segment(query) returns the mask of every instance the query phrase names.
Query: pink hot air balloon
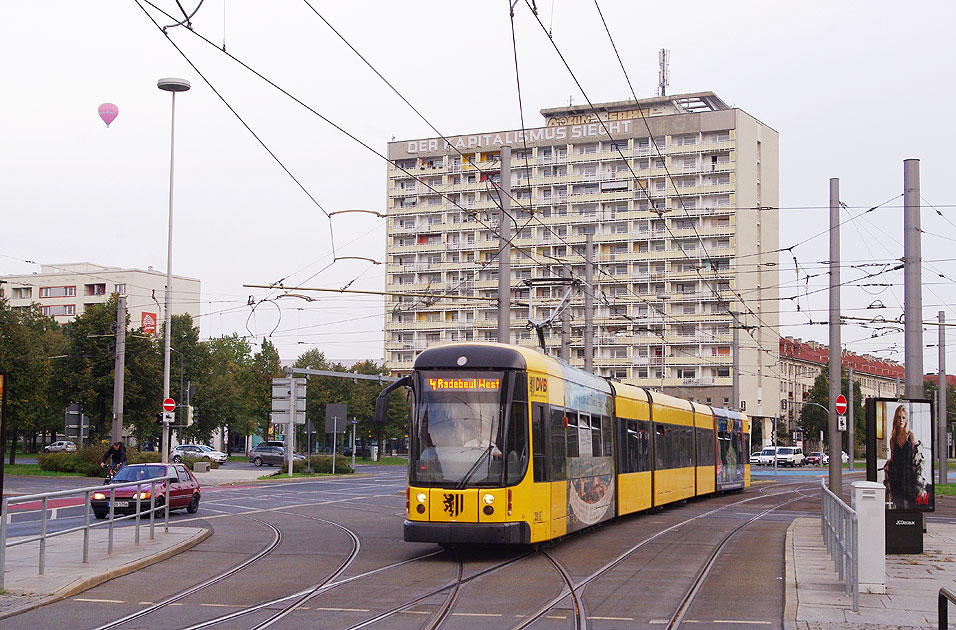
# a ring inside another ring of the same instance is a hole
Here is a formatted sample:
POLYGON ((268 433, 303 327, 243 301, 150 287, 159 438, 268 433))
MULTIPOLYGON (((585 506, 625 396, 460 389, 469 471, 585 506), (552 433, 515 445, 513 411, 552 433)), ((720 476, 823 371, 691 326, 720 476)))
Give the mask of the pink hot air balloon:
POLYGON ((101 118, 108 127, 115 120, 118 115, 118 107, 111 103, 104 103, 99 106, 98 111, 101 118))

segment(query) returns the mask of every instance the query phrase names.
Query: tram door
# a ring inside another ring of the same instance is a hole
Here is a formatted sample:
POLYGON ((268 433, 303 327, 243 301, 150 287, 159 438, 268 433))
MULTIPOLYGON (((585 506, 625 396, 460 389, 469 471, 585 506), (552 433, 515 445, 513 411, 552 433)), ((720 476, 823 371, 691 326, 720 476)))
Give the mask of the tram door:
POLYGON ((552 491, 550 485, 551 478, 550 465, 549 423, 550 419, 547 406, 540 403, 532 403, 532 469, 534 485, 531 514, 532 540, 543 540, 551 538, 551 498, 552 491))

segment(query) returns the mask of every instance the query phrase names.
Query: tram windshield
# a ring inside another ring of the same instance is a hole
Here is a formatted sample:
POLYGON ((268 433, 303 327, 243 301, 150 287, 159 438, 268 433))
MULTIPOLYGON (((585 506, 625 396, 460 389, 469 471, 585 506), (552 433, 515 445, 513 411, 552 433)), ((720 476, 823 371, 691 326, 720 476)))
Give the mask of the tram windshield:
POLYGON ((505 479, 505 466, 517 472, 519 463, 526 468, 527 451, 527 431, 520 431, 508 436, 509 382, 504 372, 427 371, 420 374, 417 403, 413 412, 410 477, 413 483, 461 487, 501 485, 505 479))

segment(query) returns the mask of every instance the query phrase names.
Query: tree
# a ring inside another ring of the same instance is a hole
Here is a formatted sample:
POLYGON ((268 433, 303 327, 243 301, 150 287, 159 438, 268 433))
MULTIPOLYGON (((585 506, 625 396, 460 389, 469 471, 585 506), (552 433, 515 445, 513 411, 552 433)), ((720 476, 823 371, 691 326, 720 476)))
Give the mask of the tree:
MULTIPOLYGON (((814 405, 804 404, 801 410, 799 423, 807 437, 814 438, 823 432, 824 440, 828 440, 829 430, 829 413, 814 405)), ((824 366, 815 380, 813 385, 806 398, 806 402, 815 403, 829 410, 829 377, 828 366, 824 366)), ((864 409, 862 391, 858 382, 854 382, 853 398, 854 404, 854 431, 856 446, 861 447, 865 441, 865 413, 864 409)), ((849 399, 849 378, 847 370, 841 368, 841 393, 849 399)), ((848 451, 847 446, 848 436, 842 435, 842 449, 848 451)))
POLYGON ((255 419, 255 429, 242 435, 247 436, 257 432, 264 436, 268 435, 270 419, 272 392, 272 378, 282 377, 284 373, 280 363, 280 357, 275 347, 269 340, 264 339, 260 350, 253 358, 251 372, 246 382, 248 396, 251 407, 250 411, 255 419))
POLYGON ((24 309, 13 310, 5 298, 0 298, 0 368, 8 372, 7 389, 8 405, 7 410, 8 434, 12 439, 10 463, 15 463, 17 441, 21 432, 32 431, 35 446, 37 431, 55 431, 62 426, 62 410, 57 410, 57 398, 53 392, 51 363, 56 361, 63 345, 63 334, 56 322, 51 318, 41 314, 37 305, 24 309))
POLYGON ((204 441, 208 440, 215 429, 226 427, 231 434, 248 435, 255 431, 257 425, 254 408, 246 397, 249 390, 248 380, 251 375, 252 362, 251 349, 247 341, 235 334, 207 340, 206 345, 208 353, 209 369, 197 391, 197 399, 201 412, 195 424, 194 434, 204 441))

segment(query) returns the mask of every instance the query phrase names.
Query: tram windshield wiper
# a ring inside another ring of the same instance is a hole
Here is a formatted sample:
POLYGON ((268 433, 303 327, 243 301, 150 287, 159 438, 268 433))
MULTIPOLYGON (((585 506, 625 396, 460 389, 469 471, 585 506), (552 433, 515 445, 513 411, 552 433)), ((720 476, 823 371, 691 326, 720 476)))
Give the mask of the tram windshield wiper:
POLYGON ((463 489, 472 476, 476 473, 482 463, 495 448, 495 444, 489 444, 483 451, 471 467, 456 486, 456 489, 463 489))

